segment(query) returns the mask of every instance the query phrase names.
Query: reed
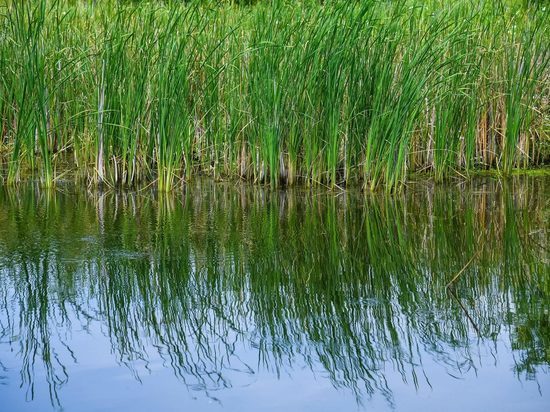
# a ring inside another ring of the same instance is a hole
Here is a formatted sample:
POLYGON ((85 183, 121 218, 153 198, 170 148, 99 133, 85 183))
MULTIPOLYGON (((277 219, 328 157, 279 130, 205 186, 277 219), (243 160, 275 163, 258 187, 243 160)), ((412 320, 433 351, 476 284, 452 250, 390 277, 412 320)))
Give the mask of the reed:
POLYGON ((14 184, 30 176, 50 186, 67 173, 88 183, 127 186, 153 184, 165 191, 198 175, 244 179, 273 186, 301 184, 337 187, 354 184, 373 190, 382 186, 391 191, 402 186, 412 172, 429 172, 438 180, 480 169, 496 169, 507 175, 515 168, 535 167, 550 161, 548 129, 550 56, 549 9, 536 2, 482 1, 474 5, 465 0, 453 2, 430 1, 293 2, 273 1, 240 6, 230 2, 95 2, 60 0, 7 1, 0 6, 0 155, 8 183, 14 184))

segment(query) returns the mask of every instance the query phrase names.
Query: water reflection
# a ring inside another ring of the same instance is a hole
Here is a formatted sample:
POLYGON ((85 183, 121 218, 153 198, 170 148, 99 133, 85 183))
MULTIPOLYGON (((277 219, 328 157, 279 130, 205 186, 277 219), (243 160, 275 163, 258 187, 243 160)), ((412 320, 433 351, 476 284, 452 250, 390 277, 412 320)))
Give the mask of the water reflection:
MULTIPOLYGON (((537 379, 537 373, 547 374, 550 363, 550 278, 549 265, 550 179, 517 179, 508 182, 478 181, 444 189, 420 183, 395 196, 300 191, 280 192, 199 182, 176 196, 151 193, 86 193, 69 187, 53 192, 27 186, 14 191, 0 189, 0 351, 14 350, 20 363, 20 383, 27 399, 32 400, 37 386, 47 385, 52 406, 62 407, 62 388, 70 379, 66 363, 78 363, 71 340, 76 330, 89 334, 89 339, 108 338, 115 362, 128 368, 138 381, 149 370, 152 351, 189 388, 216 399, 216 390, 233 387, 233 375, 254 376, 260 369, 281 376, 291 374, 298 360, 342 390, 351 392, 360 403, 379 393, 393 406, 392 386, 387 381, 388 367, 398 371, 404 381, 416 387, 436 385, 424 365, 427 356, 457 378, 480 367, 479 347, 495 353, 498 336, 507 336, 512 344, 516 374, 523 379, 537 379)), ((7 380, 7 372, 0 362, 0 386, 7 380)))

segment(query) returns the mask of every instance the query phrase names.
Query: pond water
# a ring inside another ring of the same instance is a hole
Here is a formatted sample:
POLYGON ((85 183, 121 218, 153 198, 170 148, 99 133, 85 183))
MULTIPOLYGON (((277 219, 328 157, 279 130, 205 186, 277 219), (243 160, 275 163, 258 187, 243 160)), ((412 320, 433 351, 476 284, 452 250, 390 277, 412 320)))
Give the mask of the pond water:
POLYGON ((483 179, 440 186, 416 182, 397 195, 328 192, 320 190, 269 191, 247 186, 199 181, 170 196, 147 191, 137 193, 87 192, 67 185, 50 192, 29 185, 10 190, 0 187, 0 411, 155 411, 360 411, 365 410, 442 411, 548 411, 550 401, 550 177, 516 178, 506 181, 483 179))

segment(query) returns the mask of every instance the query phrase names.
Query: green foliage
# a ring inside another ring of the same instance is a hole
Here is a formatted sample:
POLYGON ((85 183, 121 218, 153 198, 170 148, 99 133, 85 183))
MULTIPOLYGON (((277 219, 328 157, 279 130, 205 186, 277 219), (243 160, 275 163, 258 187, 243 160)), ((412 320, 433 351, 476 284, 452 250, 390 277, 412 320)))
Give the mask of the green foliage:
POLYGON ((549 8, 512 2, 484 2, 398 1, 262 2, 243 8, 232 2, 85 2, 61 0, 8 1, 0 13, 0 157, 7 166, 9 183, 16 183, 30 173, 49 185, 69 171, 77 179, 103 184, 133 186, 154 182, 162 191, 202 173, 219 178, 242 178, 273 185, 302 183, 335 187, 350 183, 373 189, 382 186, 391 191, 401 186, 411 171, 433 170, 437 179, 482 168, 496 168, 507 174, 513 169, 548 162, 549 8))

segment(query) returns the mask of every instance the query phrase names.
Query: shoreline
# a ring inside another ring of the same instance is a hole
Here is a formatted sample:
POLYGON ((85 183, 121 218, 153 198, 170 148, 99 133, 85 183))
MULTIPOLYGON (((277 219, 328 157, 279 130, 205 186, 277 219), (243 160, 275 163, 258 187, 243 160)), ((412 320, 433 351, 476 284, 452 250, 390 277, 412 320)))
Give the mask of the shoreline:
POLYGON ((450 189, 459 184, 465 184, 486 178, 499 181, 508 181, 517 178, 550 178, 550 166, 545 165, 541 167, 525 169, 512 169, 511 173, 506 175, 495 169, 464 171, 447 176, 442 180, 438 180, 433 172, 414 172, 410 173, 407 180, 394 190, 390 191, 383 187, 378 187, 372 190, 362 182, 332 186, 321 184, 309 184, 298 182, 292 185, 282 185, 272 186, 269 182, 257 183, 245 179, 225 178, 220 177, 216 178, 212 176, 200 173, 185 181, 181 181, 169 190, 159 190, 158 186, 155 181, 129 186, 122 185, 94 184, 91 179, 77 178, 72 179, 63 177, 71 174, 72 171, 68 170, 60 173, 58 178, 54 178, 54 184, 49 186, 39 179, 28 176, 22 178, 16 183, 7 184, 6 173, 0 174, 0 187, 10 190, 16 189, 21 186, 34 185, 46 190, 54 190, 65 187, 103 192, 136 193, 150 191, 167 194, 181 192, 189 187, 194 188, 198 185, 229 185, 270 192, 285 191, 314 191, 343 193, 341 192, 373 194, 380 193, 390 194, 405 191, 412 186, 421 185, 428 185, 444 189, 448 185, 450 189))

